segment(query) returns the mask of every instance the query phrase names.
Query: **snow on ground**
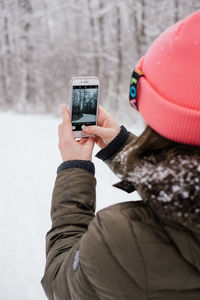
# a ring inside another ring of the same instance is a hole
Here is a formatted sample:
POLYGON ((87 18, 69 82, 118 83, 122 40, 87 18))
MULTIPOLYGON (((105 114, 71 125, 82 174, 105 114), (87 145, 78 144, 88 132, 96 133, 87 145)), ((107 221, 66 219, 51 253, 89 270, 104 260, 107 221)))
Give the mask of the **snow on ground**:
MULTIPOLYGON (((22 115, 18 114, 0 112, 0 138, 1 142, 0 153, 0 167, 1 165, 0 178, 1 185, 0 194, 1 203, 0 218, 0 235, 2 239, 0 247, 0 259, 1 271, 0 278, 1 284, 0 299, 8 300, 12 299, 21 300, 41 300, 46 299, 40 284, 44 269, 45 263, 45 234, 50 228, 50 213, 51 195, 56 173, 57 166, 62 161, 58 149, 57 126, 60 120, 53 117, 45 116, 22 115)), ((139 199, 137 193, 128 194, 112 187, 112 184, 118 181, 105 164, 94 157, 93 160, 96 166, 97 190, 97 210, 118 202, 139 199)), ((142 131, 140 127, 133 129, 136 134, 142 131)), ((98 151, 96 147, 94 153, 98 151)))

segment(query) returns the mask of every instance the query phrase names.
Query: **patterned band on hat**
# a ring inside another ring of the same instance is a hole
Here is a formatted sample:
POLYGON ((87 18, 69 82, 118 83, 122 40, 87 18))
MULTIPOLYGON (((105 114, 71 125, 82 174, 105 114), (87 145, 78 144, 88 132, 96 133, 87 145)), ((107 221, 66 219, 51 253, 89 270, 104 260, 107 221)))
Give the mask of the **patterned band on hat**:
POLYGON ((142 75, 143 77, 143 74, 141 70, 139 69, 135 69, 132 74, 130 86, 129 101, 131 106, 137 110, 138 110, 137 97, 137 85, 139 80, 142 75))
MULTIPOLYGON (((131 99, 134 107, 138 108, 141 115, 147 124, 154 130, 162 136, 168 139, 176 142, 200 147, 200 60, 200 9, 165 30, 152 44, 144 56, 139 61, 135 69, 142 70, 143 74, 139 81, 137 88, 137 97, 136 94, 136 87, 131 85, 131 99)), ((137 74, 133 73, 132 83, 134 83, 137 74)))

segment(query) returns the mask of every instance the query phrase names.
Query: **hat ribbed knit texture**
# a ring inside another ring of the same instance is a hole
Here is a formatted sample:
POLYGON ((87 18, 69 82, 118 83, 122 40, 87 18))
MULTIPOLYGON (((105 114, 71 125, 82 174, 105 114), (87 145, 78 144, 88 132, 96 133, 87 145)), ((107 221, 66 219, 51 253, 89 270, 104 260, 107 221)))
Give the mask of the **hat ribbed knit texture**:
POLYGON ((138 90, 138 107, 141 114, 150 126, 161 135, 176 142, 200 146, 200 9, 198 11, 170 27, 159 36, 154 42, 144 57, 138 63, 137 68, 141 69, 144 75, 139 81, 138 90))

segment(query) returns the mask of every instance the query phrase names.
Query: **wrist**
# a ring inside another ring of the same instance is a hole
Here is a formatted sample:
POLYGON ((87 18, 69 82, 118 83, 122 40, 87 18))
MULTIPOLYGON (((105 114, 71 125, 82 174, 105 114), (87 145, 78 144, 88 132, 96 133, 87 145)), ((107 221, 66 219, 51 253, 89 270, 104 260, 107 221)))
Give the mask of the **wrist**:
POLYGON ((93 175, 95 174, 95 167, 93 163, 89 160, 67 160, 60 164, 57 170, 57 174, 58 174, 62 171, 66 169, 73 168, 78 168, 83 169, 89 172, 93 175))
POLYGON ((121 150, 129 137, 130 134, 124 126, 119 127, 121 128, 120 132, 118 134, 106 147, 99 151, 96 155, 96 157, 104 161, 108 159, 115 154, 120 150, 121 150))
POLYGON ((112 135, 109 140, 107 140, 106 146, 104 148, 108 146, 119 134, 121 131, 121 127, 123 126, 118 126, 118 128, 115 128, 113 131, 112 135))
POLYGON ((86 157, 80 157, 80 154, 79 157, 75 155, 74 156, 70 155, 71 156, 65 156, 61 154, 62 160, 62 162, 73 161, 92 161, 92 156, 88 157, 84 156, 86 157))

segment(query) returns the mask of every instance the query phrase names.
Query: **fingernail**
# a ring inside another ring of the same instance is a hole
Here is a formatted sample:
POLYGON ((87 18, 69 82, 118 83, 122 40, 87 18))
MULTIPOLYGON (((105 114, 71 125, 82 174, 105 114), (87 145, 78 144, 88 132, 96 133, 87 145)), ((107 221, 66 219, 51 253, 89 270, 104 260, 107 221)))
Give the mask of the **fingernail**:
POLYGON ((85 132, 88 132, 88 128, 84 127, 86 128, 83 128, 84 133, 85 132))

